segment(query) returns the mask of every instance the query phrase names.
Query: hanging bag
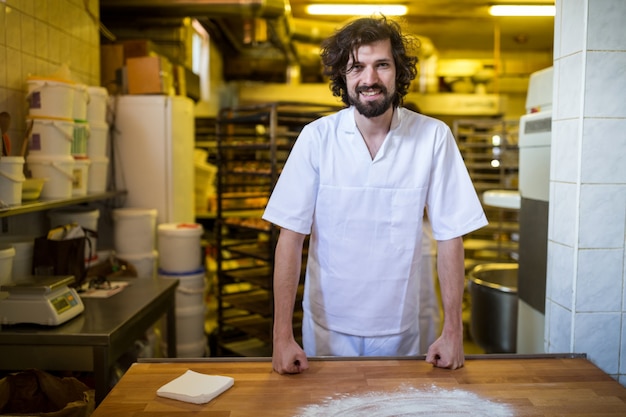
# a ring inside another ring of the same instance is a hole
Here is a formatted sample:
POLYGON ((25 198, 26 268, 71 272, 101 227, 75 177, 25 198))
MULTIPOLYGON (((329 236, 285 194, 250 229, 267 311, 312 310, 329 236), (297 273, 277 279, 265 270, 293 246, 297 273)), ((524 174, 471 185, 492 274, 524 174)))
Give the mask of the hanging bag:
POLYGON ((88 237, 96 237, 97 233, 91 230, 83 228, 75 224, 69 224, 51 230, 46 236, 42 236, 35 239, 33 253, 33 267, 32 271, 34 275, 53 275, 57 276, 70 275, 74 276, 75 280, 73 287, 79 288, 83 283, 86 278, 86 259, 92 259, 94 248, 91 248, 91 241, 88 237))

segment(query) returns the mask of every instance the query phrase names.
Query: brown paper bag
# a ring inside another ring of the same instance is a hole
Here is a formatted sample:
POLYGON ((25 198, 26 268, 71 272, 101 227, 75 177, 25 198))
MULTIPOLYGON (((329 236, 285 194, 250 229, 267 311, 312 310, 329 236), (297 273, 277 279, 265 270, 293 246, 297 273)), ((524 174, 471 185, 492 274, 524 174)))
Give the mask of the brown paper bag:
POLYGON ((95 391, 77 379, 72 377, 59 378, 43 371, 35 369, 25 371, 9 375, 0 380, 0 416, 16 416, 20 415, 54 417, 87 417, 91 415, 95 407, 95 391))

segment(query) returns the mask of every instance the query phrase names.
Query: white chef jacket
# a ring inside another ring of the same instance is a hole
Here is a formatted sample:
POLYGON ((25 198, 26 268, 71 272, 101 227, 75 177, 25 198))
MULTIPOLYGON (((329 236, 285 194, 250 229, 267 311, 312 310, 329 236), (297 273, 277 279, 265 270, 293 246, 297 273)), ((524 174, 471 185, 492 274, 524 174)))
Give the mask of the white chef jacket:
POLYGON ((461 236, 487 224, 483 210, 449 128, 441 121, 400 108, 394 112, 390 130, 373 160, 355 123, 354 108, 350 107, 306 125, 294 145, 264 212, 263 218, 281 227, 303 234, 310 234, 303 306, 304 314, 310 314, 317 324, 333 331, 364 337, 397 334, 418 326, 421 247, 423 213, 427 205, 434 239, 445 240, 461 236))

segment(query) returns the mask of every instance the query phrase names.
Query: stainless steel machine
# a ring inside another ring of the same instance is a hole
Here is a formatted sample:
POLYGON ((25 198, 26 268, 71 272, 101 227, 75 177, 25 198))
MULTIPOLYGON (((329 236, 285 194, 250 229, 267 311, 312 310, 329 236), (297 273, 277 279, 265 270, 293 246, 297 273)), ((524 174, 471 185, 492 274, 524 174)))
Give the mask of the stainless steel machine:
POLYGON ((519 228, 520 232, 519 243, 518 302, 517 353, 541 353, 545 351, 544 337, 548 228, 551 135, 552 116, 553 68, 549 67, 531 74, 526 103, 526 114, 521 117, 519 128, 519 189, 520 197, 519 228))

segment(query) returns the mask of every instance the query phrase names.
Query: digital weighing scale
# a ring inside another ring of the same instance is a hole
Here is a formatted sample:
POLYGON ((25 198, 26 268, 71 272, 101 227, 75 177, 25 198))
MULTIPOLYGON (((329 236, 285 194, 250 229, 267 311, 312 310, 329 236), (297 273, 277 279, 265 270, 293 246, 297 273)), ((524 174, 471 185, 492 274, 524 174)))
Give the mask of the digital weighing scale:
POLYGON ((28 323, 53 326, 61 324, 76 316, 84 311, 84 304, 74 288, 67 287, 75 281, 74 276, 31 276, 15 284, 8 284, 0 286, 0 324, 13 324, 28 323))

